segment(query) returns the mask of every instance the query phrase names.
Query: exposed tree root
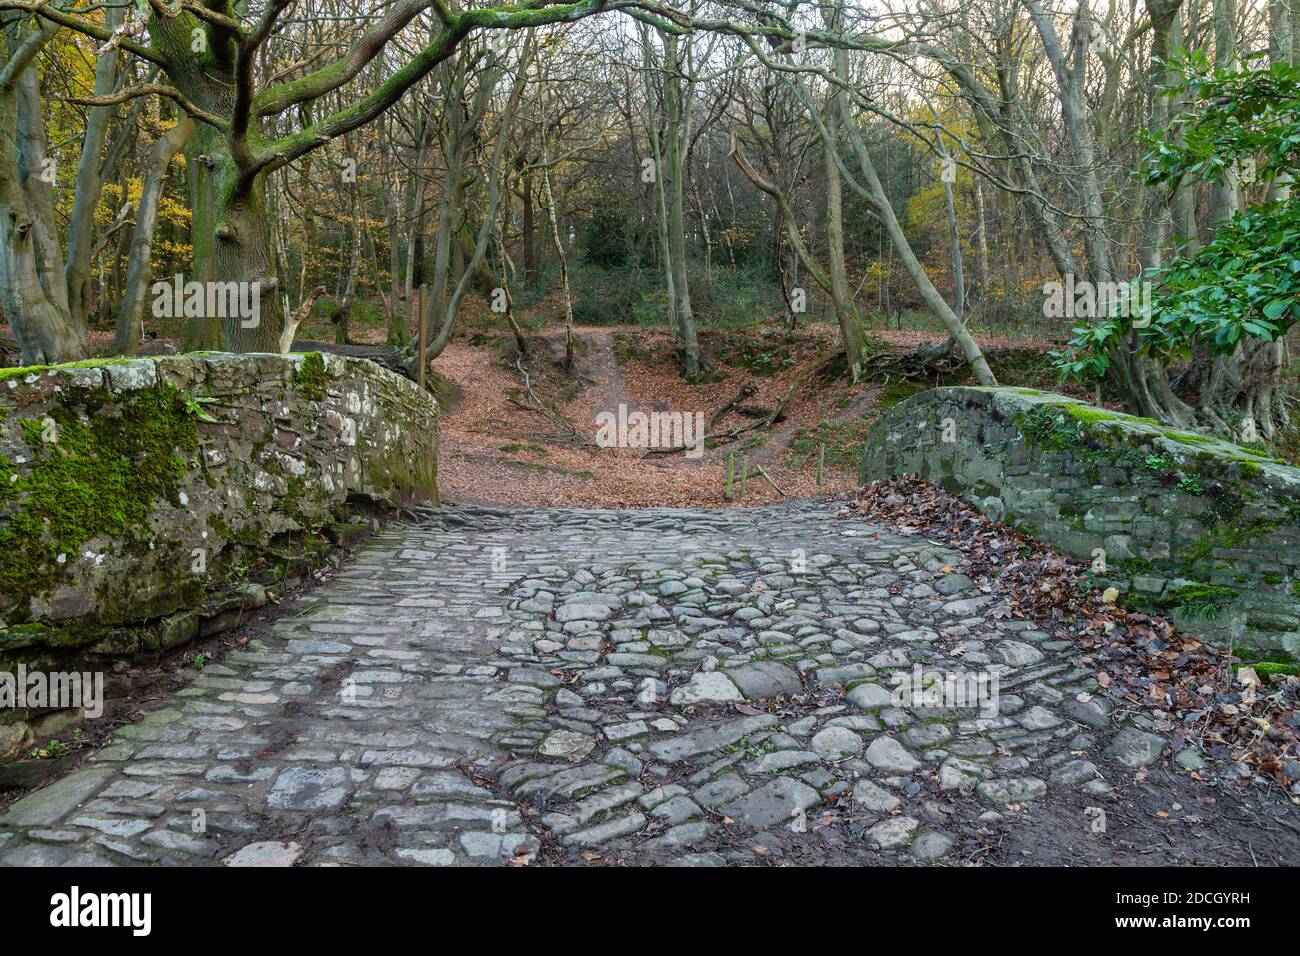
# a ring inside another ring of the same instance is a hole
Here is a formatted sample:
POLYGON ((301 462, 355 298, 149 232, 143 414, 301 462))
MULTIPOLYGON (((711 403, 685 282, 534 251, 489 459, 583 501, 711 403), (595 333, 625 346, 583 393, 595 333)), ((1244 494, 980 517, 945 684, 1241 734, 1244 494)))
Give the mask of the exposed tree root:
POLYGON ((957 348, 954 340, 950 338, 946 342, 921 344, 908 353, 901 354, 887 350, 880 350, 866 357, 863 363, 864 380, 891 375, 914 381, 922 381, 954 375, 967 365, 966 359, 957 348))

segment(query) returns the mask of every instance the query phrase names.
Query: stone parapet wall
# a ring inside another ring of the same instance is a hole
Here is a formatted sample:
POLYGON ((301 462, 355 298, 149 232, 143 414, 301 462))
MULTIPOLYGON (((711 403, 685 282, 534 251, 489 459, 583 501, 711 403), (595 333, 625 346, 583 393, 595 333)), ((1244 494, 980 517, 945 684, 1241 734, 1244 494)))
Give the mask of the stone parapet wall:
POLYGON ((915 473, 974 503, 986 516, 1013 524, 1083 560, 1106 562, 1102 579, 1118 588, 1125 603, 1170 614, 1183 628, 1218 643, 1245 646, 1258 656, 1300 658, 1300 469, 1210 436, 1167 428, 1154 421, 1107 411, 1063 396, 1016 388, 950 387, 923 392, 889 409, 868 433, 860 474, 863 481, 915 473))
POLYGON ((264 601, 263 587, 294 573, 296 563, 318 551, 312 543, 347 543, 359 527, 349 523, 362 510, 438 500, 436 473, 438 405, 411 382, 366 360, 315 353, 283 356, 200 353, 179 356, 105 361, 0 372, 0 667, 57 659, 116 656, 173 645, 193 637, 212 618, 191 613, 222 595, 214 615, 264 601))

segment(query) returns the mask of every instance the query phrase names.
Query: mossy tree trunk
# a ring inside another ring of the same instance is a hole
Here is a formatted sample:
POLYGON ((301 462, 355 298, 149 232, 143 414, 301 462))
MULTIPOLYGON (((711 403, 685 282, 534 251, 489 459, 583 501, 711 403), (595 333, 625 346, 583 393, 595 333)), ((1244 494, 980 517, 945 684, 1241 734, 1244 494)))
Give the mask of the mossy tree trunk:
MULTIPOLYGON (((185 147, 189 175, 191 267, 192 277, 199 282, 212 282, 215 276, 214 249, 215 242, 214 189, 212 171, 201 144, 219 133, 212 128, 200 125, 185 147)), ((223 332, 217 319, 204 316, 196 316, 184 321, 182 337, 182 351, 220 350, 223 345, 223 332)))
MULTIPOLYGON (((200 126, 197 139, 211 189, 213 282, 258 285, 259 305, 257 316, 235 314, 222 317, 225 347, 235 352, 277 351, 284 323, 267 200, 266 176, 334 140, 375 120, 448 57, 475 29, 511 30, 579 20, 605 10, 605 0, 582 0, 539 7, 529 2, 454 12, 424 0, 396 0, 340 59, 316 67, 302 77, 257 87, 255 65, 292 0, 269 0, 254 14, 233 0, 209 0, 198 9, 151 5, 146 44, 129 37, 115 37, 103 24, 49 4, 39 4, 13 21, 22 24, 33 13, 46 23, 66 27, 120 48, 159 68, 168 82, 143 84, 103 96, 79 98, 81 105, 106 107, 144 94, 173 98, 200 126), (430 38, 373 88, 279 139, 268 139, 262 122, 316 101, 338 103, 337 93, 366 69, 409 24, 429 14, 430 38)), ((27 210, 15 201, 15 191, 1 184, 0 211, 4 213, 11 262, 31 262, 30 244, 35 238, 27 210)), ((62 358, 60 336, 48 336, 42 348, 44 359, 62 358)), ((40 287, 19 281, 20 296, 40 287)), ((0 121, 17 111, 0 103, 0 121)), ((32 325, 50 326, 44 316, 32 325)))
POLYGON ((207 326, 220 321, 224 348, 237 352, 278 352, 283 319, 266 192, 270 164, 265 161, 259 125, 252 113, 252 58, 257 51, 248 35, 235 28, 233 3, 220 12, 231 21, 229 26, 201 20, 186 11, 166 19, 155 14, 150 20, 150 33, 164 70, 190 111, 204 126, 198 131, 199 161, 205 168, 205 191, 211 195, 211 280, 198 280, 195 261, 186 279, 238 285, 244 303, 257 299, 256 307, 246 312, 224 308, 218 313, 199 317, 207 326))
POLYGON ((51 364, 84 358, 84 343, 68 310, 61 257, 54 233, 52 189, 42 177, 52 168, 46 161, 35 58, 57 30, 51 24, 28 30, 25 17, 6 13, 0 44, 0 304, 17 340, 24 364, 51 364))

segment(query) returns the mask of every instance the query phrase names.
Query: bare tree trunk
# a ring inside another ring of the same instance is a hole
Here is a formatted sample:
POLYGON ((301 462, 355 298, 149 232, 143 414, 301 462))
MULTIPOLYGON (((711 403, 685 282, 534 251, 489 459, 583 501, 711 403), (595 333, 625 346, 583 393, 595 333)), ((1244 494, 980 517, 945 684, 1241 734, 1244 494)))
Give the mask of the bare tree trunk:
POLYGON ((409 337, 409 331, 400 304, 402 285, 401 261, 396 201, 392 201, 386 185, 385 194, 388 217, 390 286, 388 301, 388 328, 387 341, 389 345, 400 346, 405 344, 409 337))
POLYGON ((393 149, 388 124, 384 124, 381 142, 387 142, 390 148, 381 151, 379 189, 383 212, 386 219, 389 245, 389 289, 387 297, 387 344, 391 346, 405 346, 408 336, 400 308, 400 294, 402 289, 399 218, 401 206, 396 195, 396 187, 390 166, 393 149))
MULTIPOLYGON (((505 175, 503 164, 516 112, 526 86, 526 77, 533 50, 533 36, 530 30, 525 39, 515 80, 496 129, 497 141, 488 164, 486 206, 470 259, 461 273, 456 287, 444 309, 446 275, 444 239, 450 243, 450 230, 440 230, 438 253, 444 268, 434 275, 444 283, 443 294, 432 293, 422 315, 422 330, 428 333, 430 312, 439 308, 440 327, 437 337, 425 347, 421 361, 426 364, 441 353, 449 343, 462 299, 483 261, 495 231, 503 193, 502 183, 505 175)), ((443 149, 448 153, 448 184, 444 188, 444 202, 440 222, 451 217, 447 209, 463 200, 451 198, 458 194, 463 170, 463 153, 469 130, 460 129, 458 117, 443 149), (452 179, 454 162, 456 179, 452 179)), ((484 85, 476 96, 470 120, 476 125, 486 111, 489 96, 501 77, 499 65, 479 79, 484 85)), ((566 359, 572 364, 572 311, 562 248, 561 263, 567 311, 566 336, 566 359)), ((507 289, 507 315, 523 353, 527 355, 527 346, 514 320, 507 289)), ((548 205, 551 201, 549 179, 545 179, 548 205)), ((552 206, 552 225, 555 220, 552 206)), ((421 337, 427 342, 427 334, 421 337)))
POLYGON ((363 225, 360 207, 358 184, 354 181, 350 192, 351 198, 351 252, 345 288, 338 311, 332 320, 335 325, 335 340, 337 344, 347 344, 349 340, 349 322, 355 299, 357 281, 361 260, 363 225))
MULTIPOLYGON (((1236 30, 1236 0, 1213 0, 1213 17, 1215 44, 1214 66, 1227 72, 1235 69, 1238 61, 1236 30)), ((1222 181, 1213 183, 1211 187, 1211 219, 1216 224, 1229 218, 1241 209, 1241 193, 1239 172, 1235 163, 1227 168, 1222 181)))
POLYGON ((990 263, 987 218, 982 182, 977 178, 975 182, 976 214, 976 228, 980 290, 977 294, 986 301, 991 287, 990 263))
MULTIPOLYGON (((1202 245, 1197 217, 1196 183, 1182 180, 1175 184, 1174 193, 1170 200, 1171 226, 1177 246, 1173 251, 1182 256, 1193 257, 1201 250, 1202 245)), ((1188 10, 1178 10, 1171 31, 1170 46, 1194 52, 1198 38, 1198 12, 1196 0, 1192 0, 1188 10)), ((1181 112, 1184 104, 1183 96, 1177 96, 1171 102, 1170 115, 1176 115, 1181 112)))
POLYGON ((668 319, 669 339, 674 348, 680 348, 680 330, 678 318, 673 249, 669 239, 667 190, 668 186, 658 121, 655 110, 654 89, 652 82, 652 62, 648 31, 643 26, 640 33, 642 48, 642 69, 645 86, 646 120, 646 131, 651 150, 652 169, 654 173, 654 189, 658 200, 656 220, 660 260, 664 273, 669 314, 668 319))
POLYGON ((697 184, 692 178, 692 193, 701 227, 701 237, 704 243, 705 255, 704 265, 706 280, 712 280, 712 242, 709 229, 707 213, 703 204, 697 184))
POLYGON ((835 310, 847 361, 851 382, 857 383, 863 375, 867 348, 865 329, 854 300, 848 279, 845 261, 841 180, 836 152, 839 123, 833 102, 827 111, 826 125, 829 137, 822 143, 826 182, 827 269, 833 306, 835 310))
MULTIPOLYGON (((417 317, 423 315, 423 302, 419 312, 416 311, 415 293, 418 252, 420 248, 419 238, 423 231, 425 214, 422 172, 427 166, 433 138, 433 117, 426 113, 420 145, 417 151, 416 167, 412 170, 408 193, 407 211, 408 223, 406 243, 405 285, 406 313, 404 328, 409 329, 417 317)), ((441 249, 444 241, 444 222, 440 215, 439 223, 438 248, 441 249)))
MULTIPOLYGON (((88 111, 77 176, 73 207, 68 225, 68 247, 65 274, 70 316, 79 333, 85 335, 92 251, 95 241, 95 212, 102 189, 101 156, 113 107, 92 105, 88 111)), ((113 91, 117 81, 118 50, 114 49, 100 55, 96 66, 94 90, 96 95, 107 95, 113 91)), ((109 6, 104 13, 106 29, 113 31, 122 21, 122 8, 109 6)))
MULTIPOLYGON (((833 236, 838 230, 839 240, 828 238, 831 262, 825 270, 820 266, 800 233, 788 200, 781 188, 758 173, 739 147, 738 142, 733 135, 732 156, 740 170, 756 187, 773 198, 778 208, 777 221, 784 223, 788 240, 798 259, 821 288, 831 297, 839 323, 840 337, 844 344, 852 382, 862 378, 866 349, 865 331, 844 276, 839 281, 834 277, 835 259, 839 257, 839 270, 843 272, 842 226, 833 190, 828 191, 828 232, 833 236), (842 282, 837 292, 837 282, 842 282)), ((823 152, 827 162, 834 166, 833 153, 823 152)), ((838 182, 839 173, 837 168, 833 182, 838 182)))
MULTIPOLYGON (((928 308, 949 333, 949 349, 954 344, 958 347, 979 383, 988 386, 997 386, 997 381, 976 341, 936 288, 911 247, 880 180, 860 129, 847 90, 849 83, 848 57, 845 50, 837 49, 832 53, 836 80, 833 98, 858 163, 862 182, 858 182, 843 166, 838 166, 840 173, 866 202, 889 236, 892 252, 896 252, 928 308)), ((792 86, 825 143, 833 139, 801 80, 794 80, 792 86)), ((751 47, 767 64, 772 62, 752 43, 751 47)), ((797 243, 797 232, 790 232, 792 243, 797 243)), ((740 155, 733 145, 733 155, 740 155)), ((747 175, 754 180, 751 170, 747 175)))
POLYGON ((700 353, 690 299, 684 217, 684 171, 682 151, 683 129, 682 105, 683 93, 676 35, 666 33, 663 37, 665 56, 665 167, 664 174, 668 211, 667 231, 672 265, 674 311, 678 330, 682 374, 688 378, 697 376, 701 369, 700 353))
MULTIPOLYGON (((978 382, 983 385, 997 385, 997 380, 975 340, 935 287, 913 251, 880 181, 856 121, 846 92, 840 87, 836 95, 844 125, 857 158, 865 189, 863 194, 884 227, 898 255, 926 305, 947 330, 969 364, 978 382)), ((836 51, 837 65, 841 79, 847 81, 847 57, 843 51, 836 51)))
MULTIPOLYGON (((433 269, 433 279, 430 295, 430 306, 425 313, 435 316, 439 327, 443 326, 446 315, 446 303, 451 263, 451 249, 453 241, 453 222, 459 212, 456 183, 462 175, 461 157, 458 150, 452 149, 444 156, 445 170, 445 181, 440 198, 435 241, 435 253, 433 269)), ((454 108, 453 113, 460 111, 454 108)))
POLYGON ((564 366, 567 371, 572 371, 575 359, 573 332, 573 311, 567 264, 567 256, 561 238, 552 190, 548 172, 543 168, 543 188, 549 218, 552 241, 559 263, 565 311, 565 349, 564 366))
POLYGON ((177 154, 195 133, 195 124, 188 116, 182 115, 178 122, 162 135, 151 152, 142 187, 129 254, 124 297, 116 320, 115 354, 134 355, 138 348, 141 324, 151 274, 153 241, 157 222, 159 202, 169 166, 177 154))
POLYGON ((964 266, 959 230, 955 208, 953 184, 945 179, 943 183, 945 195, 945 208, 948 225, 954 275, 954 293, 953 312, 960 321, 965 321, 964 312, 966 297, 964 266))
POLYGON ((1046 55, 1056 80, 1058 96, 1074 162, 1074 174, 1084 205, 1084 233, 1089 262, 1089 278, 1094 282, 1111 282, 1117 279, 1107 231, 1104 196, 1097 174, 1094 144, 1085 106, 1086 56, 1090 34, 1091 12, 1087 2, 1077 6, 1068 54, 1062 47, 1054 26, 1038 0, 1024 0, 1037 29, 1046 55))
POLYGON ((534 280, 540 264, 537 243, 537 231, 534 196, 534 190, 531 174, 525 174, 521 179, 522 193, 521 243, 523 262, 523 276, 526 284, 534 280))
POLYGON ((508 220, 508 215, 503 208, 496 230, 495 237, 500 262, 501 282, 501 290, 504 297, 504 313, 506 321, 513 335, 517 351, 522 358, 527 359, 530 355, 530 347, 527 337, 516 320, 513 309, 513 301, 510 289, 511 273, 513 269, 504 239, 504 221, 508 220))
MULTIPOLYGON (((471 101, 467 101, 468 77, 457 60, 450 60, 443 64, 440 73, 446 120, 445 128, 439 131, 444 164, 444 176, 440 198, 435 243, 434 271, 429 304, 421 312, 421 322, 427 322, 430 316, 436 315, 438 326, 449 335, 454 319, 448 307, 448 293, 460 246, 457 235, 464 217, 465 194, 467 182, 467 157, 480 120, 484 116, 501 75, 500 63, 485 69, 478 79, 479 86, 471 101)), ((447 339, 441 332, 435 341, 435 356, 445 347, 447 339)), ((464 268, 459 268, 457 281, 464 275, 464 268)), ((499 197, 494 197, 493 215, 499 197)), ((494 168, 491 175, 499 175, 494 168)))

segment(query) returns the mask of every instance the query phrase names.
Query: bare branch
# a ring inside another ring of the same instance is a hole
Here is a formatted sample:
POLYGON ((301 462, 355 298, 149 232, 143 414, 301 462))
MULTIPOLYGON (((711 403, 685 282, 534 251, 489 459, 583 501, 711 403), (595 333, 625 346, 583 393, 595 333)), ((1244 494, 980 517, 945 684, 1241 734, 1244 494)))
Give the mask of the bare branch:
POLYGON ((96 96, 72 97, 63 98, 67 102, 87 106, 103 106, 116 105, 143 96, 155 95, 170 99, 177 103, 194 118, 223 131, 227 129, 228 125, 225 120, 199 108, 173 87, 157 83, 146 83, 122 89, 114 93, 96 96))

